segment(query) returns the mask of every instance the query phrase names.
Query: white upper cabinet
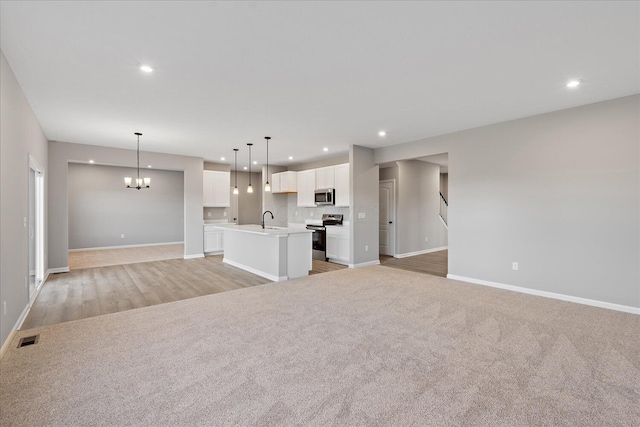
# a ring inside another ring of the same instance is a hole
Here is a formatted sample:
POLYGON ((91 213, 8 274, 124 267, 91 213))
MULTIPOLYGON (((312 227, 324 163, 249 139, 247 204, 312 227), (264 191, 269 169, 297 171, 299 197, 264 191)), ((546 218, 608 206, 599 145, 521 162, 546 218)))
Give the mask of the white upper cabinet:
POLYGON ((272 193, 295 193, 298 191, 297 184, 297 172, 293 171, 284 171, 286 172, 276 173, 272 174, 272 193))
POLYGON ((218 171, 211 171, 205 170, 203 173, 203 207, 230 207, 230 172, 218 171))
POLYGON ((350 196, 349 173, 349 162, 344 164, 336 165, 335 168, 335 206, 344 207, 348 207, 350 204, 350 196))
POLYGON ((316 169, 297 172, 297 207, 315 207, 316 172, 316 169))
POLYGON ((316 189, 327 189, 335 187, 335 166, 330 166, 326 167, 315 169, 316 177, 316 189))

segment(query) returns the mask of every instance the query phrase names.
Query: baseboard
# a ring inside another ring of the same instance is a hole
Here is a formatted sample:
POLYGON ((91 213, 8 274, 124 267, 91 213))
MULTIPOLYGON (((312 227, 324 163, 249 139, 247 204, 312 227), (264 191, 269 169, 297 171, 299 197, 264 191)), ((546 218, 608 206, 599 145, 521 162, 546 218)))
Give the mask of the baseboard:
POLYGON ((483 280, 448 274, 447 278, 485 286, 508 290, 527 294, 561 300, 591 306, 640 315, 640 307, 636 307, 628 306, 590 299, 538 290, 510 285, 483 280))
POLYGON ((400 254, 396 254, 395 253, 394 258, 402 258, 414 256, 424 254, 446 250, 448 249, 448 246, 444 246, 442 247, 441 247, 412 252, 400 254))
POLYGON ((223 262, 230 265, 244 270, 262 277, 266 278, 275 282, 278 282, 288 280, 288 276, 278 276, 272 275, 263 271, 250 267, 234 261, 229 260, 224 257, 223 262))
POLYGON ((204 254, 205 256, 214 255, 219 255, 224 253, 224 250, 218 250, 220 251, 216 251, 206 252, 204 254))
POLYGON ((379 265, 381 261, 377 260, 373 260, 375 261, 363 262, 365 263, 352 264, 348 264, 348 267, 351 268, 361 268, 374 265, 379 265))
POLYGON ((67 267, 63 267, 53 268, 48 269, 44 280, 43 282, 47 280, 45 279, 48 278, 49 274, 64 273, 70 272, 70 270, 68 266, 67 267))
POLYGON ((329 257, 329 262, 342 265, 349 266, 350 264, 346 261, 330 258, 329 257))
POLYGON ((200 258, 204 258, 204 253, 199 253, 201 254, 191 254, 187 255, 187 254, 184 255, 184 259, 191 259, 200 258))
POLYGON ((113 249, 133 248, 140 247, 145 247, 158 246, 171 245, 184 244, 184 241, 177 242, 173 242, 153 243, 142 244, 126 245, 115 246, 99 247, 83 248, 73 249, 69 249, 68 252, 91 251, 113 249))
POLYGON ((30 304, 27 304, 24 309, 10 333, 0 349, 0 358, 2 358, 13 340, 14 334, 19 330, 27 316, 30 310, 30 304))

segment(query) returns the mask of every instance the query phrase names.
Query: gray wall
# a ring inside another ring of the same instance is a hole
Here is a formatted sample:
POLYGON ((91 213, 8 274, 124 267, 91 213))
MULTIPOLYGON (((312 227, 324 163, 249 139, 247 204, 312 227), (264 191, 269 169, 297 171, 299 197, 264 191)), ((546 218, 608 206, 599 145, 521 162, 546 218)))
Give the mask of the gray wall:
POLYGON ((449 201, 448 192, 448 173, 441 173, 440 176, 440 193, 442 193, 444 197, 447 202, 449 201))
MULTIPOLYGON (((275 194, 271 192, 262 192, 262 211, 264 212, 268 210, 272 212, 275 218, 272 220, 270 216, 266 215, 265 220, 266 223, 273 226, 287 227, 289 221, 288 210, 288 198, 289 194, 275 194)), ((286 171, 288 168, 281 166, 274 166, 270 165, 268 172, 268 179, 271 184, 273 183, 272 176, 275 173, 286 171)), ((267 175, 266 166, 262 166, 262 191, 267 180, 267 175)))
POLYGON ((380 168, 379 173, 380 177, 378 178, 382 181, 383 180, 388 180, 395 179, 397 183, 398 177, 398 166, 396 165, 392 167, 390 167, 380 168))
POLYGON ((640 308, 640 95, 626 97, 379 149, 375 153, 376 162, 381 163, 449 152, 449 195, 452 202, 449 208, 449 274, 640 308), (510 264, 519 261, 519 271, 513 271, 510 264))
POLYGON ((375 261, 379 259, 379 167, 374 162, 374 150, 364 147, 354 145, 350 146, 350 180, 352 188, 350 196, 350 203, 352 214, 352 220, 350 225, 351 237, 351 250, 350 263, 356 265, 375 261), (364 214, 366 218, 359 218, 360 213, 364 214), (368 245, 368 251, 364 248, 368 245))
MULTIPOLYGON (((261 186, 262 179, 260 172, 251 172, 251 181, 254 192, 250 194, 246 192, 249 182, 249 172, 238 172, 238 182, 239 194, 236 196, 232 195, 232 203, 231 215, 238 218, 237 224, 258 224, 261 222, 262 208, 262 196, 264 192, 261 186), (233 207, 234 203, 234 197, 237 197, 237 210, 233 207)), ((232 182, 233 185, 233 177, 232 182)))
POLYGON ((440 169, 438 165, 417 160, 398 161, 398 179, 396 185, 396 208, 397 214, 396 227, 397 235, 396 239, 397 243, 396 254, 404 254, 447 246, 447 230, 438 217, 439 213, 439 201, 440 169))
MULTIPOLYGON (((92 158, 97 164, 136 167, 136 151, 106 147, 50 141, 48 166, 49 174, 49 252, 50 256, 49 263, 50 268, 68 268, 69 228, 68 223, 68 162, 85 163, 92 158)), ((184 230, 185 256, 197 256, 203 254, 202 210, 203 206, 203 158, 140 151, 141 162, 162 170, 176 170, 184 172, 184 230)), ((135 147, 135 140, 132 134, 132 146, 135 147)), ((146 146, 152 147, 152 142, 147 142, 146 146)), ((141 140, 141 146, 145 148, 145 142, 141 140)))
POLYGON ((127 176, 135 178, 137 172, 135 168, 129 168, 88 164, 69 163, 68 178, 69 240, 69 249, 74 249, 173 242, 182 242, 184 234, 184 188, 183 171, 167 171, 146 168, 141 171, 142 177, 151 177, 151 186, 147 189, 136 190, 125 188, 123 178, 127 176))
POLYGON ((0 193, 0 346, 4 343, 29 302, 28 290, 25 286, 25 278, 29 276, 28 255, 28 229, 23 222, 29 213, 28 193, 29 185, 29 153, 33 156, 44 169, 45 217, 45 241, 44 268, 48 269, 48 252, 46 247, 47 231, 47 198, 49 177, 47 167, 48 147, 46 138, 3 53, 0 50, 0 179, 2 186, 0 193), (2 308, 6 302, 6 315, 2 308))

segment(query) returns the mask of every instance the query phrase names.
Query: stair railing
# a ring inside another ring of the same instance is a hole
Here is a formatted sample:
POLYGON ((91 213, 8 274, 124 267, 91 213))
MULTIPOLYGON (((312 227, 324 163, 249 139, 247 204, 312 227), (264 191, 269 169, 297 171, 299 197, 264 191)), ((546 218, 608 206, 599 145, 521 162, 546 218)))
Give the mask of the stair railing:
POLYGON ((441 192, 440 193, 440 204, 439 215, 446 227, 447 226, 448 227, 447 213, 448 209, 448 203, 447 201, 441 192))

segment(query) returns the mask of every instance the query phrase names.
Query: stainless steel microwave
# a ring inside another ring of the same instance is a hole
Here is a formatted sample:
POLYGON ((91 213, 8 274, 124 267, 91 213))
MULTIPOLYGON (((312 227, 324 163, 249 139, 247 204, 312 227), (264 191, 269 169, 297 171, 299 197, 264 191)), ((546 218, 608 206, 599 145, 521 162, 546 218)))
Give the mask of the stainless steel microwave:
POLYGON ((335 205, 335 189, 331 188, 332 189, 323 189, 315 190, 315 204, 319 206, 322 205, 335 205))

